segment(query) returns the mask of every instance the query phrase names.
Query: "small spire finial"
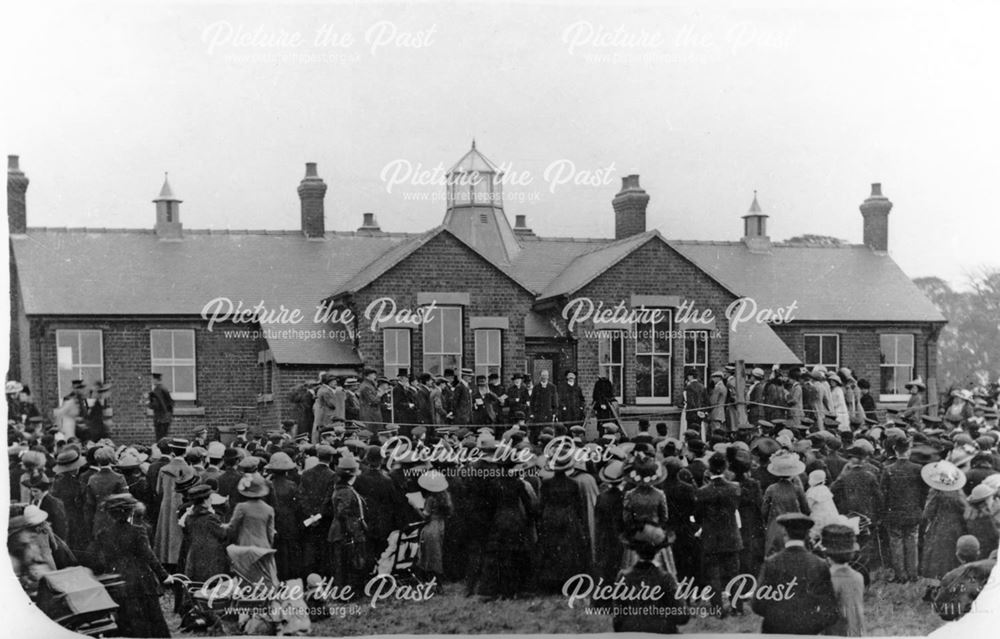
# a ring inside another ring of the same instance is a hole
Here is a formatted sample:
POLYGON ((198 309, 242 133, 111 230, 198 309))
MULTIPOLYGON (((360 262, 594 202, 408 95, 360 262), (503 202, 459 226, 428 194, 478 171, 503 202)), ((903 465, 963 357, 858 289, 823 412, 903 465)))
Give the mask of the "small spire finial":
POLYGON ((474 136, 472 139, 472 143, 471 147, 473 151, 474 150, 476 149, 476 144, 474 136))
POLYGON ((757 190, 755 189, 753 190, 754 195, 752 203, 750 208, 747 214, 760 214, 762 213, 757 197, 757 190))

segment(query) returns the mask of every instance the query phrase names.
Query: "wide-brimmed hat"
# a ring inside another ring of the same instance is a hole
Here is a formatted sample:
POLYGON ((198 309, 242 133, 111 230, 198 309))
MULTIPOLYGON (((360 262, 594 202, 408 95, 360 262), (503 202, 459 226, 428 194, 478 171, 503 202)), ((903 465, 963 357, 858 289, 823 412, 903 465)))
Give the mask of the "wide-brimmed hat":
POLYGON ((821 469, 817 469, 810 472, 808 476, 808 483, 810 487, 821 485, 826 482, 827 476, 825 470, 821 469))
POLYGON ((266 470, 277 471, 287 471, 295 469, 296 465, 289 455, 287 453, 279 451, 272 454, 267 465, 265 467, 266 470))
POLYGON ((436 493, 445 491, 448 487, 448 483, 444 474, 437 470, 429 470, 421 474, 417 481, 418 485, 429 492, 436 493))
POLYGON ((112 512, 132 509, 138 504, 138 500, 134 496, 129 493, 118 493, 106 497, 101 503, 100 508, 108 512, 112 512))
POLYGON ((13 380, 8 380, 5 385, 5 394, 16 394, 20 393, 23 389, 23 385, 19 381, 13 380))
POLYGON ((665 470, 661 464, 657 462, 654 458, 647 457, 637 460, 633 465, 627 476, 629 480, 637 484, 644 485, 651 485, 659 483, 665 478, 665 470))
POLYGON ((926 390, 926 385, 923 381, 921 376, 918 375, 917 377, 904 384, 904 388, 908 389, 911 387, 915 387, 921 390, 926 390))
POLYGON ((756 451, 759 455, 770 456, 776 453, 781 447, 775 439, 768 437, 761 437, 752 441, 750 447, 752 451, 756 451))
POLYGON ((200 477, 196 471, 190 466, 184 466, 180 468, 179 473, 174 483, 174 489, 178 492, 183 492, 195 485, 200 481, 200 477))
POLYGON ((116 466, 120 469, 127 469, 138 468, 142 462, 141 458, 138 452, 133 449, 124 449, 118 457, 116 466))
POLYGON ((223 459, 226 449, 226 445, 219 441, 213 441, 208 443, 207 448, 207 455, 209 459, 218 460, 223 459))
POLYGON ((21 485, 28 488, 48 489, 52 483, 52 479, 43 472, 34 472, 22 476, 20 481, 21 485))
POLYGON ((610 461, 602 467, 599 473, 599 478, 604 484, 615 485, 621 483, 625 478, 625 465, 623 461, 615 459, 610 461))
POLYGON ((186 452, 189 445, 189 441, 184 438, 172 438, 169 443, 169 446, 172 451, 183 453, 186 452))
POLYGON ((821 543, 824 550, 828 553, 848 553, 856 551, 860 549, 855 532, 852 528, 846 525, 835 523, 824 526, 821 532, 821 543))
POLYGON ((965 389, 957 389, 951 392, 952 397, 958 398, 968 402, 974 402, 974 396, 971 390, 965 389))
POLYGON ((200 501, 212 495, 214 491, 210 485, 203 483, 199 483, 188 490, 187 495, 188 500, 193 501, 200 501))
POLYGON ((53 468, 54 474, 60 474, 81 468, 86 465, 86 461, 77 448, 73 447, 64 447, 56 457, 56 464, 53 468))
POLYGON ((948 461, 941 461, 928 464, 922 467, 921 471, 921 475, 925 483, 931 487, 941 491, 949 492, 959 490, 963 488, 967 480, 966 475, 954 464, 948 461))
POLYGON ((791 477, 802 474, 805 470, 805 465, 799 458, 798 454, 787 452, 778 452, 771 456, 767 469, 772 475, 782 477, 791 477))
POLYGON ((242 478, 237 485, 238 492, 245 497, 252 498, 261 498, 265 496, 269 493, 269 487, 263 478, 257 475, 250 475, 242 478))
POLYGON ((484 451, 493 451, 497 449, 498 445, 497 441, 492 433, 481 433, 476 441, 476 447, 484 451))
POLYGON ((258 470, 261 458, 253 455, 248 455, 239 461, 237 465, 237 469, 242 472, 254 472, 258 470))
POLYGON ((971 504, 979 503, 987 500, 996 494, 996 490, 985 484, 981 483, 973 488, 968 498, 968 502, 971 504))
POLYGON ((947 460, 959 467, 968 465, 979 451, 978 446, 973 443, 965 443, 955 446, 949 454, 947 460))

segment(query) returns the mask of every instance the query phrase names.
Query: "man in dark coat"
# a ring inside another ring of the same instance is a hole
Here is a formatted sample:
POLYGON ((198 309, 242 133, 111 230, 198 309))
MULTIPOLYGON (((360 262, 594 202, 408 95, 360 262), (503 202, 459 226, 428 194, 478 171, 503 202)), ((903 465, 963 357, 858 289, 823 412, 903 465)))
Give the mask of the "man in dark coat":
MULTIPOLYGON (((317 447, 318 464, 301 472, 298 493, 298 503, 300 524, 318 515, 320 516, 304 528, 301 536, 302 544, 302 571, 307 575, 312 572, 325 576, 330 576, 332 572, 327 536, 332 520, 332 504, 331 500, 337 475, 330 467, 336 451, 331 447, 322 444, 317 447)), ((220 479, 220 494, 222 489, 222 483, 220 479)))
POLYGON ((582 390, 577 383, 577 376, 575 371, 566 371, 565 380, 557 390, 559 406, 560 421, 573 424, 583 422, 586 411, 586 404, 582 390))
POLYGON ((831 578, 830 568, 826 561, 809 551, 805 546, 805 542, 814 523, 811 518, 800 513, 788 513, 779 516, 777 521, 785 527, 788 537, 784 549, 765 559, 752 604, 753 611, 763 617, 761 632, 767 634, 819 634, 838 620, 839 609, 831 578))
POLYGON ((668 517, 667 528, 675 534, 675 540, 672 548, 679 579, 701 580, 701 545, 700 540, 696 535, 699 526, 692 521, 697 507, 696 487, 692 484, 682 480, 680 474, 683 467, 681 460, 676 457, 668 457, 665 461, 666 479, 660 487, 666 496, 668 517))
POLYGON ((476 385, 471 391, 472 417, 472 423, 478 425, 491 425, 499 422, 501 414, 500 398, 490 391, 485 376, 480 375, 476 377, 476 385))
POLYGON ((425 372, 419 375, 414 385, 417 417, 417 423, 422 424, 434 424, 433 413, 433 408, 431 398, 432 391, 431 386, 433 378, 430 374, 425 372))
POLYGON ((461 370, 461 378, 455 380, 452 384, 451 404, 450 413, 452 423, 458 425, 468 425, 472 423, 472 411, 471 390, 469 384, 473 374, 471 369, 465 368, 461 370))
POLYGON ((842 443, 839 438, 830 438, 826 443, 828 451, 824 459, 827 468, 828 480, 831 483, 837 479, 847 463, 847 459, 840 454, 842 443))
POLYGON ((88 519, 85 514, 86 484, 80 479, 80 469, 86 462, 74 446, 65 446, 56 457, 56 464, 53 469, 55 476, 51 491, 52 495, 62 501, 65 510, 67 525, 67 536, 64 540, 78 557, 85 552, 90 542, 91 534, 87 524, 88 519))
POLYGON ((395 382, 392 386, 392 401, 394 417, 394 422, 400 425, 400 435, 409 437, 414 424, 419 423, 417 389, 411 385, 408 370, 400 367, 395 382))
POLYGON ((881 491, 885 498, 883 520, 889 538, 890 552, 892 566, 897 582, 918 580, 918 531, 927 495, 927 486, 921 476, 921 466, 909 460, 909 440, 899 439, 894 442, 893 446, 897 459, 883 469, 880 483, 881 491))
POLYGON ((382 468, 382 456, 380 447, 372 445, 367 448, 361 466, 361 473, 354 482, 355 491, 365 500, 366 508, 365 516, 368 529, 370 559, 372 566, 387 546, 389 534, 399 527, 396 518, 398 496, 395 491, 393 481, 382 468))
POLYGON ((382 422, 381 400, 382 394, 377 387, 376 382, 378 375, 374 369, 364 369, 364 379, 361 383, 358 390, 359 408, 359 419, 364 422, 382 422))
POLYGON ((25 476, 20 483, 29 489, 30 497, 30 503, 36 505, 43 511, 48 514, 48 521, 54 533, 63 541, 67 541, 68 527, 66 512, 63 502, 58 498, 49 493, 53 481, 43 472, 36 472, 25 476))
POLYGON ((708 471, 705 483, 696 493, 695 520, 701 527, 703 582, 712 586, 713 595, 712 603, 717 606, 721 605, 723 588, 739 573, 739 554, 742 548, 742 540, 737 520, 741 490, 738 484, 726 480, 727 460, 723 453, 715 453, 709 458, 708 471))
POLYGON ((161 373, 152 373, 153 387, 149 394, 148 404, 153 413, 154 430, 156 439, 160 440, 168 435, 173 416, 174 402, 168 389, 163 386, 161 373))
POLYGON ((594 506, 595 534, 594 544, 595 568, 595 579, 603 578, 606 583, 612 583, 621 565, 624 547, 621 537, 624 531, 623 513, 624 493, 624 462, 612 459, 601 471, 600 476, 603 486, 594 506))
POLYGON ((549 380, 549 370, 543 370, 540 374, 539 383, 534 386, 531 393, 529 421, 536 423, 547 423, 555 420, 559 407, 557 389, 549 380))
POLYGON ((507 406, 506 402, 507 398, 506 392, 500 381, 500 376, 496 373, 490 373, 487 378, 489 391, 495 395, 499 401, 498 423, 508 423, 510 419, 507 414, 507 406))
POLYGON ((514 414, 520 412, 527 416, 530 412, 529 403, 529 396, 527 388, 523 382, 524 377, 522 373, 515 373, 512 377, 512 383, 507 389, 506 394, 507 396, 506 405, 508 409, 508 415, 512 421, 514 414))
POLYGON ((700 429, 702 421, 706 414, 701 410, 708 404, 708 395, 705 386, 699 378, 699 374, 694 370, 689 370, 686 375, 686 380, 684 390, 684 399, 685 417, 688 428, 700 429))

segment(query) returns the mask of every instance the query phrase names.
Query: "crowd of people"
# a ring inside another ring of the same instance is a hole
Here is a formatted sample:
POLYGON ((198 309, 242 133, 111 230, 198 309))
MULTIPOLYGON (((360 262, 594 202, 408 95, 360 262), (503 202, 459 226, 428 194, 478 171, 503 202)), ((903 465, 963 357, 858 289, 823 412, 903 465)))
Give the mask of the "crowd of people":
MULTIPOLYGON (((721 616, 758 613, 765 633, 864 635, 863 594, 872 581, 923 582, 925 597, 945 619, 965 613, 995 563, 1000 530, 1000 460, 996 386, 954 390, 943 402, 927 403, 923 381, 910 381, 911 401, 898 411, 877 410, 863 380, 855 380, 849 369, 750 369, 745 405, 733 395, 735 367, 713 372, 707 389, 692 375, 685 386, 684 429, 672 437, 666 423, 621 421, 610 382, 602 378, 587 402, 572 372, 556 387, 544 373, 536 385, 516 374, 507 387, 465 369, 438 377, 400 375, 393 381, 367 369, 359 380, 328 375, 295 391, 302 415, 262 433, 240 424, 224 443, 215 428, 169 435, 169 411, 153 443, 114 441, 114 433, 80 427, 68 436, 63 424, 24 413, 8 381, 11 499, 9 552, 23 587, 31 594, 46 572, 79 564, 122 575, 129 586, 118 595, 122 636, 170 636, 158 602, 166 586, 175 585, 175 611, 183 615, 188 605, 172 574, 200 583, 218 574, 235 574, 251 558, 269 582, 327 578, 360 596, 370 575, 392 569, 391 555, 405 530, 420 530, 416 575, 425 582, 459 584, 466 597, 510 598, 533 594, 561 595, 567 581, 582 573, 606 584, 661 584, 663 614, 618 614, 615 630, 674 632, 688 619, 690 601, 676 599, 679 584, 711 585, 710 610, 721 616), (776 590, 795 576, 797 593, 784 599, 736 596, 725 586, 743 573, 776 590)), ((593 601, 626 610, 636 603, 613 594, 593 601)))

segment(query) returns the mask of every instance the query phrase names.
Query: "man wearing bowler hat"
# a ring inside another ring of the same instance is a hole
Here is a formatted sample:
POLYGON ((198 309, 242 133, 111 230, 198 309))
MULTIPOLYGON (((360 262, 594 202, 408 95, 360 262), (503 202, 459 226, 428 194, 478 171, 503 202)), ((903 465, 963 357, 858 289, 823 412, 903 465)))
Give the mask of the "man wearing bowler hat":
POLYGON ((451 404, 451 412, 450 410, 451 423, 459 425, 468 425, 472 423, 472 410, 470 381, 473 375, 473 370, 464 367, 461 371, 461 378, 455 380, 452 387, 451 404))
POLYGON ((519 372, 512 374, 511 383, 506 392, 507 398, 506 402, 508 409, 508 414, 512 417, 515 413, 521 412, 528 416, 530 410, 528 405, 530 398, 527 388, 524 383, 524 375, 519 372))
POLYGON ((168 389, 163 385, 161 373, 153 372, 152 377, 152 388, 148 397, 148 406, 153 412, 153 420, 155 437, 158 441, 168 435, 173 416, 174 402, 168 389))
POLYGON ((778 517, 777 523, 784 527, 788 537, 783 549, 765 559, 752 604, 753 611, 763 618, 761 632, 775 634, 819 634, 834 624, 840 616, 834 591, 829 564, 806 548, 806 541, 815 522, 809 516, 799 513, 787 513, 778 517), (783 596, 775 596, 779 591, 783 596))

